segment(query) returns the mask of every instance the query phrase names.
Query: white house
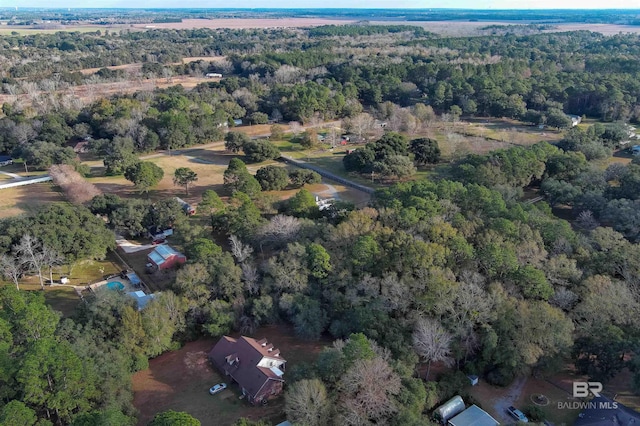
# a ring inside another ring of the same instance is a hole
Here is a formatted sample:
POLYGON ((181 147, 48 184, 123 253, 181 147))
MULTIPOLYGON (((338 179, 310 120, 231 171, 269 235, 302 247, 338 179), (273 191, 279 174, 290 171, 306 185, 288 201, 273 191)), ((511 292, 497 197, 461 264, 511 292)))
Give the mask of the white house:
POLYGON ((582 120, 581 116, 573 115, 568 114, 567 116, 571 119, 572 123, 572 127, 574 127, 581 123, 581 119, 582 120))

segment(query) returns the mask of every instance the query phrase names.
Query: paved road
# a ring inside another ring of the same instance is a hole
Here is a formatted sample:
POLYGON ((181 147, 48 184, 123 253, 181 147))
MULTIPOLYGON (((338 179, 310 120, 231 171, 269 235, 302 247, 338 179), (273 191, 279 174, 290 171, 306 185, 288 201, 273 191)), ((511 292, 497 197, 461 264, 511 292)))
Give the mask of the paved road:
POLYGON ((352 181, 341 176, 336 175, 323 169, 308 163, 300 159, 295 159, 288 157, 283 157, 280 158, 287 163, 298 167, 315 171, 325 178, 332 180, 368 194, 372 194, 376 191, 374 189, 360 184, 352 181))
POLYGON ((15 179, 15 178, 19 178, 23 177, 17 174, 8 172, 0 171, 0 175, 1 174, 11 177, 15 179))

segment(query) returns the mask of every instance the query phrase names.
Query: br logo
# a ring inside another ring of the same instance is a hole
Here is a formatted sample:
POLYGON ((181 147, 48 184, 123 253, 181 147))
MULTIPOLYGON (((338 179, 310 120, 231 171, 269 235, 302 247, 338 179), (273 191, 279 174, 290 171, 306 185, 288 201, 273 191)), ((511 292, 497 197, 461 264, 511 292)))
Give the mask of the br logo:
POLYGON ((573 382, 573 397, 588 397, 591 393, 595 397, 599 397, 602 390, 604 386, 599 382, 573 382))

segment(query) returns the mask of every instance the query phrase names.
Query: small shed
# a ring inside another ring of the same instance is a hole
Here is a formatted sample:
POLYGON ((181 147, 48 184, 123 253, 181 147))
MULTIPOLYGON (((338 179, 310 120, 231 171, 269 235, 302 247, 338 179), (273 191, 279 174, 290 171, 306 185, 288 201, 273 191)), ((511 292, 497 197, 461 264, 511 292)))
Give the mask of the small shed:
POLYGON ((134 292, 130 292, 126 293, 128 296, 133 298, 136 300, 138 312, 145 308, 148 303, 155 298, 155 294, 146 294, 142 291, 136 291, 134 292))
POLYGON ((476 375, 469 375, 467 376, 470 381, 470 384, 473 386, 477 385, 479 381, 479 377, 476 375))
POLYGON ((465 405, 463 400, 461 396, 456 395, 445 403, 436 409, 433 414, 433 417, 442 424, 446 424, 448 420, 465 410, 465 405))

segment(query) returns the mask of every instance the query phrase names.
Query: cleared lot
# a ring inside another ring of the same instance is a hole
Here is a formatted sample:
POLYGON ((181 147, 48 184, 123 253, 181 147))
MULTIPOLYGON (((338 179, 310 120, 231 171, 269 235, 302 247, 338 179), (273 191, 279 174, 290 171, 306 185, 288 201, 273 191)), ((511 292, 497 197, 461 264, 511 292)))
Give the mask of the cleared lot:
MULTIPOLYGON (((189 343, 179 350, 170 352, 150 361, 150 367, 133 375, 134 405, 139 411, 138 425, 145 425, 156 413, 170 409, 187 412, 201 421, 203 426, 223 426, 233 424, 238 418, 245 417, 253 420, 264 419, 270 424, 275 424, 283 420, 284 397, 269 402, 267 406, 251 406, 244 400, 239 398, 241 394, 237 385, 223 379, 217 371, 213 369, 207 358, 207 354, 218 340, 208 338, 189 343), (229 389, 213 396, 208 393, 209 387, 222 382, 228 383, 229 389)), ((288 369, 301 362, 313 362, 323 347, 330 345, 329 341, 310 342, 296 339, 290 326, 266 326, 257 330, 252 337, 259 338, 266 338, 278 348, 286 360, 288 369)))

